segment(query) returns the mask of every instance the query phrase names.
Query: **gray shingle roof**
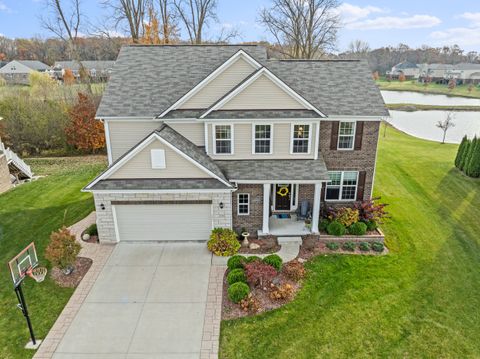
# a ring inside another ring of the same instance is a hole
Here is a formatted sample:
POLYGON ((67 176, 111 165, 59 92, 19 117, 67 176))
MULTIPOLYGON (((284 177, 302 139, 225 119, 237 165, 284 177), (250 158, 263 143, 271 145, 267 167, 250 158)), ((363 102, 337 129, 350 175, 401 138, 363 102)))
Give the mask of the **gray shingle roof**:
POLYGON ((216 161, 227 177, 231 180, 265 180, 280 181, 297 180, 320 181, 329 179, 328 172, 323 158, 321 156, 316 160, 232 160, 216 161))
POLYGON ((176 190, 199 189, 228 189, 228 187, 216 179, 108 179, 106 180, 102 180, 96 183, 91 189, 94 190, 147 190, 176 190))
POLYGON ((266 60, 266 48, 259 46, 239 46, 215 45, 187 46, 183 45, 161 46, 150 46, 132 45, 122 47, 117 59, 110 79, 97 112, 97 117, 120 116, 138 116, 153 117, 160 114, 232 56, 241 49, 259 61, 266 60))
POLYGON ((216 45, 206 46, 136 46, 122 46, 112 74, 97 113, 97 117, 121 116, 136 117, 155 117, 168 108, 240 49, 242 49, 270 70, 294 90, 327 115, 385 116, 389 115, 379 90, 373 80, 367 64, 363 61, 353 60, 298 61, 268 60, 266 49, 260 46, 220 46, 216 45))
POLYGON ((19 63, 32 69, 38 71, 43 71, 49 68, 50 67, 46 64, 40 61, 34 60, 18 60, 19 63))
POLYGON ((312 110, 216 110, 218 111, 213 111, 206 116, 205 119, 251 119, 284 118, 322 118, 319 114, 312 110))

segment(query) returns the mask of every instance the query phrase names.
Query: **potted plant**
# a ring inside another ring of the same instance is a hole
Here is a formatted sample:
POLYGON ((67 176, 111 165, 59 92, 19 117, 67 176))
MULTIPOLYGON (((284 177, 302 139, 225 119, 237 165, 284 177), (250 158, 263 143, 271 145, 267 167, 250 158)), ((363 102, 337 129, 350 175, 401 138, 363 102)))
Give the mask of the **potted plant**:
POLYGON ((304 224, 305 224, 305 228, 309 230, 311 230, 312 226, 311 221, 311 219, 305 219, 304 224))

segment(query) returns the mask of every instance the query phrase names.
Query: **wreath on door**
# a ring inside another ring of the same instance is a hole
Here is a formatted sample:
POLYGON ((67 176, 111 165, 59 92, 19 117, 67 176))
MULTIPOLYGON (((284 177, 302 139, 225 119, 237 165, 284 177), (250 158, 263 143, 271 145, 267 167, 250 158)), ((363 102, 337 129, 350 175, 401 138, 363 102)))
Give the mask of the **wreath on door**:
POLYGON ((284 197, 288 195, 289 191, 288 186, 282 186, 277 192, 278 195, 282 197, 284 197))

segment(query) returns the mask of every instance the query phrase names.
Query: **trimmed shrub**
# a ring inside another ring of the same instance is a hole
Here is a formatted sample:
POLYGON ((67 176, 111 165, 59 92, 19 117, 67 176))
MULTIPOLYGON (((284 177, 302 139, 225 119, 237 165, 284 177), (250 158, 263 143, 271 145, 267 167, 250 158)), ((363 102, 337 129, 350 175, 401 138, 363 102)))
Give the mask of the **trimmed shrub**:
POLYGON ((298 281, 304 278, 306 274, 306 271, 303 264, 295 260, 294 261, 288 262, 283 265, 282 271, 285 275, 287 277, 292 280, 297 281, 298 281))
POLYGON ((250 256, 246 258, 246 263, 251 263, 257 261, 261 261, 262 259, 260 257, 256 256, 250 256))
POLYGON ((210 239, 207 244, 208 249, 213 253, 218 256, 231 256, 237 253, 241 246, 236 234, 233 230, 225 228, 214 228, 210 236, 210 239))
POLYGON ((373 231, 377 229, 378 227, 377 223, 373 220, 369 220, 371 221, 364 222, 367 226, 367 230, 369 231, 373 231))
POLYGON ((370 243, 366 242, 361 242, 359 245, 359 249, 362 251, 369 251, 370 249, 370 243))
POLYGON ((238 282, 233 284, 227 289, 229 299, 234 303, 238 303, 242 300, 248 297, 250 290, 249 286, 245 283, 241 282, 238 282))
POLYGON ((466 157, 464 166, 463 170, 467 176, 471 176, 471 164, 473 163, 475 155, 475 152, 478 141, 476 137, 474 137, 470 144, 468 148, 468 152, 466 157))
POLYGON ((341 223, 337 221, 333 221, 327 225, 327 233, 330 235, 338 236, 342 236, 346 233, 346 229, 344 225, 341 223))
POLYGON ((245 272, 244 270, 240 268, 237 268, 230 271, 227 276, 227 282, 230 286, 231 285, 238 282, 242 282, 246 283, 247 282, 245 272))
POLYGON ((355 249, 355 243, 351 241, 350 241, 343 243, 342 248, 344 250, 353 252, 355 249))
POLYGON ((353 224, 348 228, 348 232, 353 235, 358 235, 360 236, 365 235, 365 234, 367 230, 367 226, 365 223, 361 222, 358 222, 353 224))
POLYGON ((263 262, 273 267, 278 271, 280 271, 281 270, 283 261, 282 261, 281 257, 276 254, 272 254, 263 258, 263 262))
POLYGON ((89 234, 91 236, 98 236, 97 224, 93 223, 95 224, 90 225, 85 231, 85 233, 89 234))
POLYGON ((271 282, 277 274, 277 272, 274 267, 265 263, 261 261, 253 261, 255 262, 245 264, 245 271, 248 283, 253 286, 264 286, 271 282))
POLYGON ((468 156, 470 149, 471 145, 471 141, 469 140, 465 143, 465 147, 460 160, 460 164, 459 169, 463 171, 465 171, 467 163, 468 163, 467 158, 468 160, 468 156))
POLYGON ((326 219, 322 220, 319 224, 319 231, 321 232, 325 232, 327 231, 327 227, 330 222, 327 220, 326 219))
POLYGON ((455 160, 455 166, 460 169, 461 165, 461 161, 466 148, 467 142, 468 144, 468 139, 466 135, 462 138, 461 144, 459 146, 455 160))
POLYGON ((335 250, 334 251, 338 250, 340 246, 339 247, 339 243, 335 242, 328 242, 327 244, 326 242, 326 247, 331 250, 335 250))
POLYGON ((235 255, 231 257, 230 257, 227 262, 227 266, 229 270, 232 270, 240 268, 242 269, 244 268, 244 264, 247 260, 246 257, 245 257, 241 255, 235 255))
POLYGON ((472 141, 472 146, 471 157, 470 157, 467 169, 466 174, 471 177, 476 178, 480 177, 480 139, 474 139, 473 143, 472 141))
POLYGON ((381 242, 375 242, 371 244, 372 251, 373 250, 377 252, 383 252, 384 248, 384 244, 381 242))

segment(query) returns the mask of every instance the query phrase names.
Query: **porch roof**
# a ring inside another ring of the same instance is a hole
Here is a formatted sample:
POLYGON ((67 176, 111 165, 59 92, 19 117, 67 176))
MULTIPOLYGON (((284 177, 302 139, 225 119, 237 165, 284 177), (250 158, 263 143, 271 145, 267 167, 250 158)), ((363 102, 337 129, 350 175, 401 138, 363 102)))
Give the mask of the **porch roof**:
POLYGON ((292 182, 299 181, 317 182, 329 180, 328 172, 323 158, 320 156, 315 160, 283 160, 279 159, 269 160, 221 160, 215 161, 230 181, 247 181, 251 182, 256 181, 273 181, 292 182))
POLYGON ((230 189, 226 185, 215 179, 105 179, 107 180, 102 180, 96 183, 91 189, 96 191, 141 190, 217 190, 230 189))

